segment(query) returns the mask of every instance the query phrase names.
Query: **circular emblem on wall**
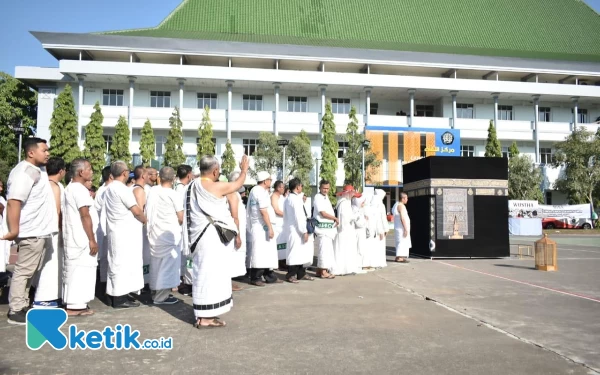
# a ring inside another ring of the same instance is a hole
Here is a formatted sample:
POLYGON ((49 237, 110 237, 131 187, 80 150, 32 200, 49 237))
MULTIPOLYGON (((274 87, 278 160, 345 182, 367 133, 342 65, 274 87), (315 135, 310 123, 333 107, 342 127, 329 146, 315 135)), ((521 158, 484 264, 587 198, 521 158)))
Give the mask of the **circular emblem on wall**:
POLYGON ((444 132, 441 136, 441 140, 444 145, 449 145, 453 143, 454 141, 454 135, 451 133, 447 131, 448 132, 444 132))

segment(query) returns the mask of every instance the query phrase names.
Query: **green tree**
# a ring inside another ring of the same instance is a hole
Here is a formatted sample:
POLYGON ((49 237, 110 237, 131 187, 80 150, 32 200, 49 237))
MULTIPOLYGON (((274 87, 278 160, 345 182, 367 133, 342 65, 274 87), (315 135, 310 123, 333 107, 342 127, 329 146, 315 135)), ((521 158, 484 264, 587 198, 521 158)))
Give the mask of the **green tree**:
POLYGON ((496 128, 495 130, 494 124, 492 120, 490 120, 488 131, 488 135, 486 145, 485 157, 502 157, 502 152, 500 143, 497 137, 496 128))
POLYGON ((299 135, 294 136, 291 141, 288 148, 289 156, 291 160, 289 174, 302 181, 304 194, 311 197, 312 191, 310 184, 310 173, 314 165, 314 161, 312 156, 310 140, 306 132, 302 129, 299 135))
POLYGON ((555 188, 560 191, 566 194, 571 202, 575 204, 589 203, 594 205, 594 194, 600 184, 600 130, 595 134, 582 128, 577 128, 567 137, 565 141, 556 143, 555 148, 555 155, 552 165, 555 167, 564 167, 564 173, 555 181, 555 188))
POLYGON ((328 100, 325 107, 325 113, 322 119, 322 125, 321 130, 322 136, 321 155, 322 161, 320 167, 320 179, 327 180, 332 184, 329 193, 332 204, 336 202, 336 175, 338 164, 337 156, 338 154, 338 143, 336 140, 336 129, 331 108, 331 104, 328 100))
POLYGON ((515 157, 515 156, 519 155, 520 152, 515 141, 514 140, 508 150, 509 152, 509 158, 515 157))
MULTIPOLYGON (((347 151, 344 156, 345 184, 351 184, 356 189, 361 189, 363 184, 363 178, 362 174, 363 164, 363 144, 365 139, 364 135, 358 132, 358 120, 356 116, 356 110, 353 105, 349 114, 350 123, 348 123, 346 132, 344 139, 347 144, 347 151)), ((365 173, 368 174, 369 170, 378 168, 381 163, 369 146, 364 152, 365 173)))
POLYGON ((185 162, 186 158, 183 152, 183 140, 182 123, 180 116, 179 108, 176 106, 169 120, 170 128, 167 138, 163 163, 164 166, 170 166, 175 168, 185 162))
POLYGON ((94 111, 91 116, 90 121, 85 129, 85 138, 84 157, 88 159, 92 167, 94 173, 92 182, 94 186, 98 187, 100 183, 102 170, 106 164, 105 153, 105 141, 103 135, 103 128, 102 124, 104 118, 102 114, 99 102, 95 102, 94 111))
POLYGON ((126 162, 129 166, 130 169, 132 169, 132 157, 129 149, 130 141, 130 133, 128 124, 127 120, 124 116, 120 116, 117 123, 115 127, 115 134, 113 138, 113 142, 110 148, 110 155, 112 161, 120 160, 126 162))
POLYGON ((50 151, 52 156, 63 158, 67 164, 73 160, 81 156, 81 151, 78 144, 79 135, 78 132, 78 118, 75 109, 71 86, 67 84, 62 92, 58 96, 56 100, 50 126, 50 131, 51 135, 50 142, 50 151))
POLYGON ((272 174, 276 173, 280 169, 282 168, 282 148, 276 144, 278 139, 273 133, 265 132, 261 132, 259 135, 259 143, 253 156, 254 158, 254 169, 250 172, 255 178, 257 171, 266 171, 272 174))
POLYGON ((208 155, 215 155, 215 145, 213 141, 213 135, 212 124, 210 118, 210 109, 207 105, 204 110, 202 120, 199 126, 198 130, 198 134, 199 138, 197 146, 197 160, 199 161, 203 156, 208 155))
MULTIPOLYGON (((10 170, 18 162, 18 137, 13 131, 11 125, 21 125, 26 129, 22 138, 27 138, 35 133, 37 113, 37 93, 29 88, 24 84, 10 75, 0 71, 0 162, 10 170)), ((5 182, 7 176, 0 172, 0 176, 5 182)))
POLYGON ((508 180, 509 192, 509 199, 514 200, 536 200, 542 204, 544 199, 541 188, 543 177, 540 169, 534 166, 533 161, 528 155, 515 155, 509 159, 509 176, 508 180))
POLYGON ((227 176, 229 176, 229 174, 235 170, 236 166, 235 158, 233 150, 231 144, 229 140, 228 139, 225 147, 225 151, 222 156, 222 160, 221 167, 223 173, 227 176))
POLYGON ((152 127, 149 119, 147 119, 141 131, 141 138, 139 146, 140 148, 140 154, 142 158, 142 162, 143 166, 148 167, 150 166, 150 162, 156 158, 155 153, 155 146, 156 142, 152 127))

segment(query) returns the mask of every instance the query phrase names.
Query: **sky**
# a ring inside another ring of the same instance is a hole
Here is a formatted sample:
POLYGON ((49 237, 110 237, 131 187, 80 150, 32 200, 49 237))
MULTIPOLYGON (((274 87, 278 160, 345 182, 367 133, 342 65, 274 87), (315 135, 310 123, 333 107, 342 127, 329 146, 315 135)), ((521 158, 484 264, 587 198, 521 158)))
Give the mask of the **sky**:
MULTIPOLYGON (((64 32, 81 33, 151 27, 158 25, 182 0, 104 0, 100 1, 64 0, 0 0, 0 11, 2 15, 0 25, 0 70, 14 75, 15 66, 30 66, 57 67, 58 63, 29 32, 34 31, 64 32)), ((593 8, 600 14, 600 0, 584 0, 593 8)))

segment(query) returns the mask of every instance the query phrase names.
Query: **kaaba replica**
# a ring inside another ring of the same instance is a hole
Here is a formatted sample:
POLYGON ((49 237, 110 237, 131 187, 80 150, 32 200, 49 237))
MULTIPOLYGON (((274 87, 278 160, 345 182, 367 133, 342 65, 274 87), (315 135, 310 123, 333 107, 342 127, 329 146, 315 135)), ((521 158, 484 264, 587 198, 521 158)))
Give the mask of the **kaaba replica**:
POLYGON ((510 256, 508 221, 508 163, 506 158, 447 157, 432 156, 403 165, 404 191, 409 197, 407 207, 411 222, 412 255, 430 258, 501 257, 510 256))

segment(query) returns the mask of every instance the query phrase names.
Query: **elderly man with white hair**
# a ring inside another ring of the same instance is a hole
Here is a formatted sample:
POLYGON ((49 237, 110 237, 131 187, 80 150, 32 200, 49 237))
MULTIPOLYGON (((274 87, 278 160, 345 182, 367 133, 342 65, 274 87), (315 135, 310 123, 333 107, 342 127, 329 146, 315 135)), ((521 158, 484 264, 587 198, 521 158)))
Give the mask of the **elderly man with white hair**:
MULTIPOLYGON (((246 190, 243 186, 237 191, 226 196, 231 214, 238 229, 238 233, 234 241, 230 242, 229 247, 232 253, 231 265, 232 269, 232 278, 243 276, 247 273, 246 266, 246 210, 243 204, 240 193, 246 190)), ((241 175, 240 171, 233 171, 228 177, 229 182, 237 181, 241 175)), ((238 291, 242 289, 239 285, 232 283, 232 288, 234 291, 238 291)))
POLYGON ((188 233, 190 248, 193 258, 193 307, 196 320, 195 327, 202 328, 225 327, 225 322, 221 321, 217 316, 229 311, 233 305, 231 275, 231 253, 228 249, 228 244, 234 240, 238 233, 237 227, 227 206, 227 196, 239 190, 245 180, 249 165, 248 158, 245 154, 240 163, 241 172, 238 180, 231 182, 219 182, 220 168, 218 160, 213 156, 205 156, 200 159, 201 178, 193 181, 190 185, 186 194, 185 219, 188 226, 188 233))
POLYGON ((150 278, 149 282, 154 304, 176 304, 179 300, 170 294, 171 290, 179 285, 181 246, 182 235, 181 226, 183 222, 183 200, 178 192, 173 189, 173 185, 175 178, 175 172, 173 168, 166 166, 159 170, 160 184, 151 188, 146 205, 148 239, 150 247, 150 278))
POLYGON ((267 283, 282 283, 273 272, 278 266, 277 239, 270 218, 275 216, 269 195, 272 179, 271 174, 266 171, 261 171, 257 173, 257 185, 251 190, 247 205, 247 222, 250 229, 251 243, 248 261, 250 273, 251 284, 258 286, 266 286, 261 277, 264 277, 267 283))

